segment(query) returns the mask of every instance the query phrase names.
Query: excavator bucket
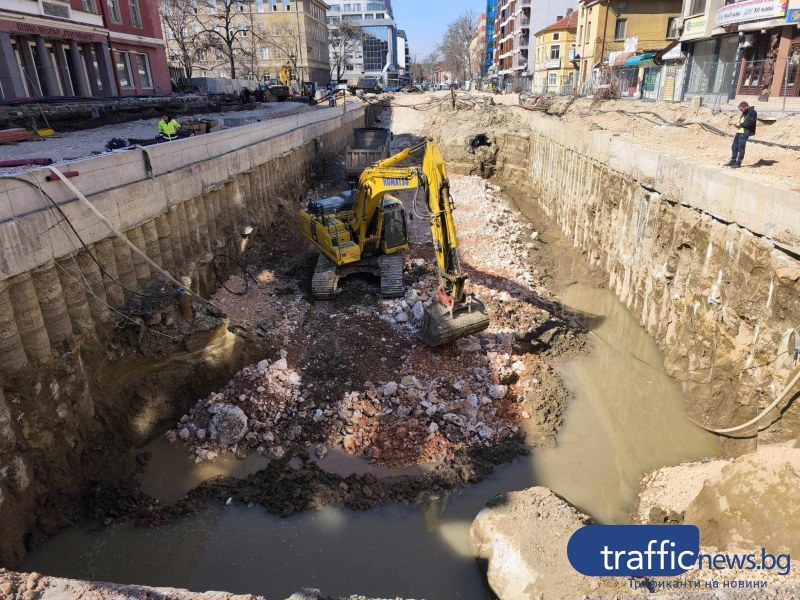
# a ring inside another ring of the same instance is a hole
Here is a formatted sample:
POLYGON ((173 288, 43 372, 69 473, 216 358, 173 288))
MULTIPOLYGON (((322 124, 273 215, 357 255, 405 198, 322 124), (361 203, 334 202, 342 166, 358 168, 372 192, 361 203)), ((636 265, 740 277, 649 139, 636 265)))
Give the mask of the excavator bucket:
POLYGON ((486 330, 490 322, 488 313, 483 303, 473 298, 470 308, 465 307, 455 311, 452 318, 448 309, 440 303, 436 302, 426 309, 421 329, 417 334, 420 339, 430 346, 438 346, 449 343, 463 337, 486 330))

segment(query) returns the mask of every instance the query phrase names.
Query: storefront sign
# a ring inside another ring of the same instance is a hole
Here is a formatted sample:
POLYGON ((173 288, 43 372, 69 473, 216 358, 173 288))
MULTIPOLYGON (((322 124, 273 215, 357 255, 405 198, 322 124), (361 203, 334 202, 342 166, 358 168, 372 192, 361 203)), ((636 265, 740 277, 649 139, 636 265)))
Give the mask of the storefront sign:
POLYGON ((27 23, 14 23, 15 30, 20 33, 34 35, 40 35, 55 38, 83 40, 94 40, 98 37, 91 32, 75 31, 67 29, 27 23))
POLYGON ((683 32, 681 38, 682 41, 705 37, 707 22, 707 15, 702 15, 694 17, 685 20, 683 32))
POLYGON ((715 26, 718 27, 739 23, 779 17, 783 17, 786 13, 786 0, 744 0, 732 4, 726 5, 717 10, 715 21, 715 26))
POLYGON ((790 0, 786 16, 786 22, 790 24, 800 25, 800 0, 790 0))

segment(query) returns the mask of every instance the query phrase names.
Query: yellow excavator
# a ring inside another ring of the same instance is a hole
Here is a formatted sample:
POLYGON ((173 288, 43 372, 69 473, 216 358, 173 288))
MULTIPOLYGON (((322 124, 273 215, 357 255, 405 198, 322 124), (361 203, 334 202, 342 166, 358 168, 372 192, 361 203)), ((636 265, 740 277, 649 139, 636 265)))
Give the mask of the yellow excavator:
POLYGON ((301 233, 321 251, 312 280, 312 293, 315 299, 328 300, 335 296, 339 280, 353 273, 370 273, 380 277, 382 296, 399 297, 403 295, 403 252, 409 244, 404 204, 389 192, 414 189, 413 213, 429 219, 440 279, 435 301, 425 312, 419 337, 429 345, 436 346, 485 330, 490 322, 484 304, 470 292, 468 280, 459 263, 457 237, 452 213, 453 207, 444 161, 437 144, 426 142, 378 162, 362 172, 356 190, 329 198, 311 201, 299 214, 301 233), (395 166, 423 149, 425 153, 422 167, 395 166), (417 201, 420 189, 425 191, 425 214, 417 201))

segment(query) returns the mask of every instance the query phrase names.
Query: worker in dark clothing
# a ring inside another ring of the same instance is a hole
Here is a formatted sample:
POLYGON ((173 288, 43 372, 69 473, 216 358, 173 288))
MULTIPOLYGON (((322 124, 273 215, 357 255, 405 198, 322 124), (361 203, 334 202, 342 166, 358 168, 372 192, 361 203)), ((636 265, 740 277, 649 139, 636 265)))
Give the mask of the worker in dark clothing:
POLYGON ((244 102, 245 103, 249 103, 250 101, 251 93, 249 89, 245 87, 242 91, 241 95, 244 102))
POLYGON ((738 107, 741 113, 739 121, 737 125, 737 132, 734 137, 732 145, 732 155, 731 159, 725 166, 736 168, 740 168, 744 158, 746 145, 748 138, 756 133, 757 113, 755 109, 749 106, 747 102, 741 102, 738 107))

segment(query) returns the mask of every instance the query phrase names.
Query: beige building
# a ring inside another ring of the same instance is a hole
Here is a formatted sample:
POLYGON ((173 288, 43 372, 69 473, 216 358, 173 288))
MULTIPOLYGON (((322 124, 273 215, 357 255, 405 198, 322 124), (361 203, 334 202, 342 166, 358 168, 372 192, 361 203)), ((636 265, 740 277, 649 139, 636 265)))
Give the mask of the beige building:
MULTIPOLYGON (((326 12, 329 6, 322 0, 196 0, 185 14, 176 16, 168 11, 162 14, 170 66, 180 69, 194 77, 215 77, 264 80, 277 78, 282 68, 289 64, 296 82, 312 81, 319 86, 327 85, 330 79, 326 12)), ((175 2, 176 6, 186 6, 186 2, 175 2)))
POLYGON ((574 63, 576 50, 575 45, 578 17, 578 10, 568 9, 566 16, 561 16, 552 24, 535 34, 535 65, 533 83, 533 91, 540 93, 571 93, 576 85, 576 77, 577 73, 574 63))
POLYGON ((679 23, 683 0, 610 0, 606 2, 599 0, 579 0, 579 11, 576 44, 580 86, 598 80, 598 76, 608 72, 609 67, 623 66, 625 58, 646 52, 659 51, 678 39, 680 34, 679 23), (611 52, 618 63, 608 65, 611 52))

